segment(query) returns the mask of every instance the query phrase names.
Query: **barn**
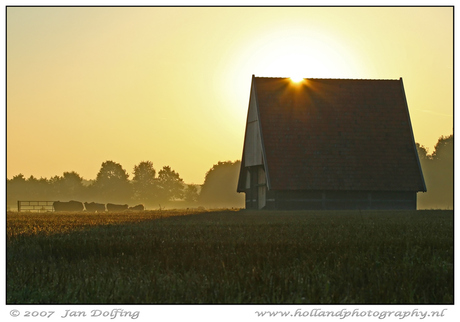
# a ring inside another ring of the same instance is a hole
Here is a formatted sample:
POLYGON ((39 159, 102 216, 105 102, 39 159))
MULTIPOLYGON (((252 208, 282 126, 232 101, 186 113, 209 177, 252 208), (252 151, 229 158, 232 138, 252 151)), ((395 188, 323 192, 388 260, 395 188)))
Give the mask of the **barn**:
POLYGON ((402 78, 393 80, 343 79, 304 79, 297 83, 288 78, 253 77, 251 87, 241 166, 238 182, 237 191, 245 194, 246 209, 416 209, 417 192, 425 192, 426 188, 414 139, 402 78))

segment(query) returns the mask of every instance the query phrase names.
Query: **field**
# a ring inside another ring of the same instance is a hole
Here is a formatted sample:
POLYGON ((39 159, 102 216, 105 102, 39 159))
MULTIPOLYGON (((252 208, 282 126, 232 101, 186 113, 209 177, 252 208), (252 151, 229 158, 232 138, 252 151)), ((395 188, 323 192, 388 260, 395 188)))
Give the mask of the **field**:
POLYGON ((317 304, 336 303, 412 303, 453 304, 453 211, 260 211, 167 211, 163 210, 113 214, 61 213, 7 213, 7 303, 107 303, 313 303, 317 304))

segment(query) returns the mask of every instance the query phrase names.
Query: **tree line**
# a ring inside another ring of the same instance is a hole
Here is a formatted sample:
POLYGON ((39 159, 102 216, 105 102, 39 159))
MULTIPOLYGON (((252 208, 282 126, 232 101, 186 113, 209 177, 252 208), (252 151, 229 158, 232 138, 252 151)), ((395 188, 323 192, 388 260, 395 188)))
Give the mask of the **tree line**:
POLYGON ((430 154, 426 147, 417 143, 416 144, 421 165, 427 189, 427 193, 418 193, 418 208, 423 209, 453 209, 454 191, 453 193, 454 181, 454 139, 453 134, 449 136, 441 136, 435 146, 434 151, 430 154))
MULTIPOLYGON (((111 203, 143 204, 149 209, 158 209, 158 207, 192 207, 196 206, 213 207, 244 207, 244 195, 236 192, 241 161, 218 162, 206 173, 203 185, 185 184, 179 174, 166 165, 157 173, 151 161, 144 161, 133 167, 133 178, 129 180, 129 174, 121 165, 113 161, 107 161, 102 164, 95 180, 85 180, 76 172, 64 172, 62 176, 55 176, 49 179, 31 177, 25 178, 21 173, 7 180, 7 207, 15 208, 18 200, 74 200, 105 203, 111 203)), ((416 143, 419 158, 428 192, 418 194, 418 209, 453 209, 453 162, 454 148, 453 135, 447 136, 441 136, 431 154, 425 146, 416 143)))
POLYGON ((182 207, 204 206, 211 207, 244 207, 244 197, 236 192, 236 186, 240 165, 240 161, 219 162, 206 173, 204 185, 186 184, 177 172, 167 165, 157 172, 154 168, 152 161, 143 161, 133 167, 132 180, 122 165, 113 161, 104 161, 94 180, 84 180, 76 171, 64 172, 62 176, 55 176, 49 179, 45 178, 36 178, 32 176, 25 178, 23 174, 18 174, 11 179, 7 179, 7 207, 11 209, 16 208, 18 200, 59 200, 63 201, 72 200, 106 203, 143 204, 149 209, 156 209, 167 206, 182 207))

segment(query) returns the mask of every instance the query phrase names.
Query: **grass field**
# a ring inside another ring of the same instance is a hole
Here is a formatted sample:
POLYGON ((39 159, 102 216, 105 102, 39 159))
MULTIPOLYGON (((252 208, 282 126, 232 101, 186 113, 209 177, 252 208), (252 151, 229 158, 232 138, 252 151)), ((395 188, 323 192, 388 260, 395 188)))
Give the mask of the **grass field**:
POLYGON ((453 211, 260 211, 147 211, 135 213, 103 214, 69 213, 7 213, 7 303, 124 303, 362 303, 453 303, 453 211))

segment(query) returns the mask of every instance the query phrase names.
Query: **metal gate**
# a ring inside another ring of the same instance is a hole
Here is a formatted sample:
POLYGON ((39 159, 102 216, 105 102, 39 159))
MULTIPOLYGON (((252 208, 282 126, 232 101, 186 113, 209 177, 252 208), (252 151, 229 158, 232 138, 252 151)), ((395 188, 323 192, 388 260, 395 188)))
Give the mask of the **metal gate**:
POLYGON ((47 212, 54 211, 54 209, 53 205, 54 201, 18 201, 17 204, 18 208, 18 212, 47 212))

